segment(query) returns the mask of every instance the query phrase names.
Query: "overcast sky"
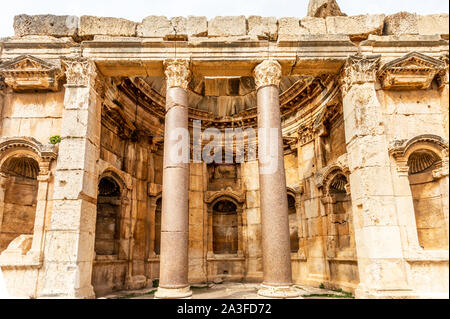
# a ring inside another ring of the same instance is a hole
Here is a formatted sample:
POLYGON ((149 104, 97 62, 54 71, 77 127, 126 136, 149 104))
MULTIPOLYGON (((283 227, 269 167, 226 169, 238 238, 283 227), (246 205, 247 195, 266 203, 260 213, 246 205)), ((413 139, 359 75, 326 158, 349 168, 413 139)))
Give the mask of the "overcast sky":
MULTIPOLYGON (((286 17, 292 16, 299 17, 305 17, 309 0, 157 0, 70 0, 2 0, 0 7, 0 37, 13 36, 13 16, 24 13, 29 14, 87 15, 120 17, 139 22, 145 17, 151 15, 178 16, 197 15, 211 17, 222 15, 252 15, 286 17)), ((338 0, 341 10, 348 15, 353 15, 369 13, 384 13, 388 14, 402 11, 415 12, 420 14, 449 13, 449 5, 448 0, 338 0)))

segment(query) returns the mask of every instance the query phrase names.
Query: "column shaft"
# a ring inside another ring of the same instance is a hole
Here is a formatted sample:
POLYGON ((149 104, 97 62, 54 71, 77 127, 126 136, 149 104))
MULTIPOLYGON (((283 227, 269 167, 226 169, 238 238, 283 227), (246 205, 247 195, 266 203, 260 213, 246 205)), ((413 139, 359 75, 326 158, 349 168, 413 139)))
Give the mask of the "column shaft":
POLYGON ((259 157, 260 206, 261 212, 263 260, 264 281, 263 288, 259 291, 259 295, 274 297, 294 297, 299 295, 292 287, 292 275, 290 251, 290 238, 287 195, 280 113, 279 93, 278 86, 281 76, 281 67, 276 61, 266 60, 255 69, 257 87, 258 121, 259 134, 258 135, 259 157))
POLYGON ((189 224, 188 219, 189 215, 188 206, 189 172, 189 157, 176 158, 178 151, 189 150, 189 138, 184 138, 177 133, 188 134, 188 101, 187 88, 189 73, 187 61, 176 60, 166 63, 167 87, 164 150, 163 182, 162 199, 161 240, 160 265, 160 279, 159 288, 156 294, 156 298, 186 298, 192 295, 188 282, 188 250, 189 246, 188 237, 189 224))

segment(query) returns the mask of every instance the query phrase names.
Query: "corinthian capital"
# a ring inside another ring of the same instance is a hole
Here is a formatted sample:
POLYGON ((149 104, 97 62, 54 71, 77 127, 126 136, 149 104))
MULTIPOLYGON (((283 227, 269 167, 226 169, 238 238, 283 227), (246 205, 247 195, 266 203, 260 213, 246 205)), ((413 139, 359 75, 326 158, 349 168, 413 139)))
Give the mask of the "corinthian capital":
POLYGON ((180 87, 187 90, 189 84, 191 73, 189 67, 189 61, 181 59, 176 59, 174 60, 168 60, 164 62, 166 80, 167 82, 167 88, 174 87, 180 87))
POLYGON ((90 85, 93 85, 97 76, 97 70, 96 66, 94 62, 86 58, 66 58, 62 59, 63 66, 64 64, 66 79, 66 85, 70 87, 86 87, 90 85))
POLYGON ((378 69, 380 61, 380 56, 360 57, 354 56, 350 56, 347 60, 341 72, 341 86, 344 94, 346 93, 351 86, 357 84, 370 83, 374 83, 376 80, 376 73, 378 69))
POLYGON ((281 78, 281 65, 277 61, 273 60, 265 60, 257 66, 254 70, 254 74, 256 85, 256 90, 263 86, 272 85, 278 86, 280 82, 281 78))

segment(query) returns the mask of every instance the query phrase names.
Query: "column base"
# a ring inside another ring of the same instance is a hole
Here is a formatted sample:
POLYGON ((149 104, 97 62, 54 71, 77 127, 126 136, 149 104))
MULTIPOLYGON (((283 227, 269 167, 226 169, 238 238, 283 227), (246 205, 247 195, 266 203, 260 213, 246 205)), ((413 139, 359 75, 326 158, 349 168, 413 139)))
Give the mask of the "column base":
POLYGON ((159 287, 156 293, 155 294, 155 299, 191 299, 192 295, 192 291, 190 290, 190 286, 183 288, 170 288, 172 289, 159 287))
POLYGON ((261 296, 271 298, 280 298, 284 299, 291 298, 296 298, 300 296, 300 292, 296 289, 291 286, 281 286, 277 287, 273 286, 267 286, 262 284, 261 287, 262 288, 258 290, 258 295, 261 296))

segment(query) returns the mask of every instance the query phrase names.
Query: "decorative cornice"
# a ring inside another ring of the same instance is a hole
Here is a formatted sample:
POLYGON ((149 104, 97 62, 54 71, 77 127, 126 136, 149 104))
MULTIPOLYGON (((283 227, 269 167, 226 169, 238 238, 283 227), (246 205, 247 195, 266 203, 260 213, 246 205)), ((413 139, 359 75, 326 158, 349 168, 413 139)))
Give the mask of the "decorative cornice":
POLYGON ((380 56, 378 55, 376 56, 361 57, 357 56, 351 56, 348 58, 341 71, 341 75, 340 79, 342 92, 345 95, 352 86, 356 84, 370 83, 374 83, 376 80, 376 73, 378 69, 380 61, 380 56))
POLYGON ((91 85, 94 86, 96 78, 98 73, 97 68, 94 62, 86 58, 76 57, 78 58, 70 58, 66 57, 61 60, 63 65, 65 69, 66 81, 66 87, 87 87, 91 85))
POLYGON ((210 204, 217 200, 221 198, 226 197, 233 199, 238 204, 243 204, 245 201, 245 192, 233 190, 231 187, 226 187, 228 188, 217 191, 207 191, 205 195, 205 200, 204 198, 205 203, 210 204))
POLYGON ((416 144, 421 143, 428 143, 432 144, 436 146, 440 149, 448 156, 449 144, 446 140, 439 136, 430 134, 426 134, 417 136, 409 140, 403 139, 401 140, 397 139, 390 142, 389 149, 389 154, 395 158, 399 159, 403 158, 411 147, 416 144))
POLYGON ((58 151, 57 146, 48 144, 44 145, 39 142, 31 137, 4 137, 0 139, 0 157, 2 157, 4 152, 13 149, 17 148, 28 149, 37 154, 42 161, 50 161, 57 158, 57 153, 58 151))
POLYGON ((336 174, 334 173, 338 172, 342 174, 348 179, 350 172, 348 164, 348 154, 343 154, 332 163, 325 167, 315 174, 315 179, 316 185, 319 189, 323 187, 327 188, 330 181, 336 174))
POLYGON ((189 61, 182 59, 175 59, 173 60, 168 60, 164 61, 165 74, 167 83, 166 87, 168 88, 175 87, 179 87, 187 90, 190 80, 191 76, 191 72, 189 66, 189 61))
MULTIPOLYGON (((59 91, 59 81, 63 74, 60 68, 48 62, 29 55, 23 55, 0 65, 0 77, 4 77, 4 82, 15 91, 42 90, 59 91)), ((1 78, 0 80, 0 91, 2 89, 1 78)))
POLYGON ((417 52, 412 52, 402 57, 389 62, 382 66, 377 75, 383 88, 387 90, 427 89, 429 88, 433 79, 439 74, 443 74, 446 68, 444 61, 427 56, 417 52))
POLYGON ((254 73, 256 88, 257 90, 263 86, 274 85, 278 87, 280 83, 281 79, 281 66, 276 60, 268 59, 270 60, 265 60, 254 68, 254 73))
POLYGON ((444 69, 439 72, 437 77, 436 77, 438 84, 438 85, 440 88, 446 85, 448 86, 449 84, 449 56, 450 55, 446 54, 442 56, 441 55, 441 60, 444 64, 445 65, 444 69))

